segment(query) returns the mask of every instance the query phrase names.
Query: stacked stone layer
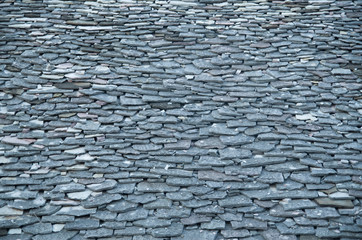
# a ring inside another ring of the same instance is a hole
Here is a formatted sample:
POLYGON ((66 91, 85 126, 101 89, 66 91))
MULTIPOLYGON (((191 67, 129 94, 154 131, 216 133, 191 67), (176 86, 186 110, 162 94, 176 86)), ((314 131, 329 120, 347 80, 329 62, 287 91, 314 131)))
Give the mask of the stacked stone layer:
POLYGON ((124 240, 163 239, 177 240, 264 239, 362 239, 361 201, 362 193, 362 138, 361 1, 311 0, 268 1, 208 0, 161 1, 101 0, 96 1, 26 0, 3 0, 0 6, 0 239, 65 239, 120 239, 124 240))

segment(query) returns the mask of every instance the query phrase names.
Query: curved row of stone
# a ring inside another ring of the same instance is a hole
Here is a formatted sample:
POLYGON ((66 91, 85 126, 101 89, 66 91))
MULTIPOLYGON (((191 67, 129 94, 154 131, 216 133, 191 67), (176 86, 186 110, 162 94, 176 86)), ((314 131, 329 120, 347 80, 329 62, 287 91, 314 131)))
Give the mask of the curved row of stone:
POLYGON ((9 1, 0 2, 0 100, 0 239, 134 239, 316 239, 320 238, 357 239, 362 237, 361 204, 362 191, 361 178, 361 124, 361 1, 235 1, 231 0, 167 1, 51 1, 9 1))

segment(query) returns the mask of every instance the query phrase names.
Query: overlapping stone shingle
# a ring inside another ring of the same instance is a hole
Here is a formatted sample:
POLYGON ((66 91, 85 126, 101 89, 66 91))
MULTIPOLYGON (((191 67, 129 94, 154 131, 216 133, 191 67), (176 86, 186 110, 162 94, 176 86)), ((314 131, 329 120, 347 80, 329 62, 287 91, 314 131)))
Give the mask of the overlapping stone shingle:
POLYGON ((356 0, 348 1, 325 0, 321 1, 237 1, 233 0, 165 1, 52 1, 11 0, 0 2, 0 239, 125 239, 129 240, 162 239, 176 240, 187 239, 362 239, 362 226, 359 214, 362 196, 361 163, 361 108, 361 2, 356 0))

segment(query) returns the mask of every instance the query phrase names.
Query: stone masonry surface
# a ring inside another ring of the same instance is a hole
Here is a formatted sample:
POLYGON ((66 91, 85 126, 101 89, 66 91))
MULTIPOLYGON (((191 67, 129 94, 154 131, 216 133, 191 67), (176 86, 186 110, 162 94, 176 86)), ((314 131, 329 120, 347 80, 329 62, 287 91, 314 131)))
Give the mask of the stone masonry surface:
POLYGON ((77 240, 86 239, 113 240, 217 240, 228 239, 273 240, 362 239, 362 69, 361 0, 355 0, 118 0, 1 0, 0 5, 0 240, 77 240))

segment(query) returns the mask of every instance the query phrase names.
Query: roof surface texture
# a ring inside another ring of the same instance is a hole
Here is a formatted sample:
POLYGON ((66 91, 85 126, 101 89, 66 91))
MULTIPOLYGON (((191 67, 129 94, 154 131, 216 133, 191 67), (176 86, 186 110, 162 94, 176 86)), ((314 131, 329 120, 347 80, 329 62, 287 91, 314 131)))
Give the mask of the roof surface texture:
POLYGON ((50 0, 2 0, 0 4, 0 240, 74 240, 89 239, 112 240, 216 240, 229 239, 272 240, 362 239, 361 199, 362 195, 362 70, 361 1, 311 0, 268 1, 214 0, 150 0, 138 1, 124 0, 72 1, 50 0))

